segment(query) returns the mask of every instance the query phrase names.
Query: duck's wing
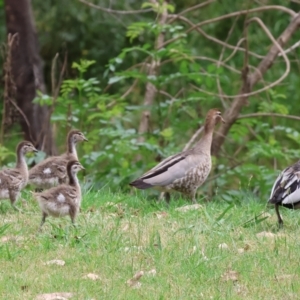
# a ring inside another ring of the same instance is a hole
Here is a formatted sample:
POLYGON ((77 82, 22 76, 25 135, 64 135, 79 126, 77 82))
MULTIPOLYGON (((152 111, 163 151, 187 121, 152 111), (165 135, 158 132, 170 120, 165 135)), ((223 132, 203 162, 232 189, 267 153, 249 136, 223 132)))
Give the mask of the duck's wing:
POLYGON ((0 189, 5 187, 12 187, 17 188, 23 184, 24 180, 24 179, 19 169, 2 169, 0 173, 0 189))
POLYGON ((136 180, 129 184, 141 189, 145 189, 149 188, 153 186, 166 186, 172 183, 177 179, 179 179, 185 176, 186 172, 200 163, 201 163, 201 155, 193 155, 191 151, 186 151, 167 158, 136 180))
POLYGON ((78 199, 78 194, 76 188, 64 184, 57 187, 54 187, 50 189, 40 193, 34 193, 34 194, 36 198, 40 198, 40 200, 48 202, 54 202, 59 205, 63 205, 73 201, 77 201, 75 200, 78 199))
POLYGON ((50 157, 36 165, 32 168, 29 171, 29 180, 34 180, 38 178, 46 179, 54 177, 63 178, 66 176, 66 168, 67 160, 62 157, 58 156, 54 157, 50 157))
POLYGON ((276 203, 289 204, 294 204, 300 201, 300 161, 295 164, 287 168, 280 173, 275 182, 272 188, 271 194, 270 196, 269 203, 276 204, 276 203))

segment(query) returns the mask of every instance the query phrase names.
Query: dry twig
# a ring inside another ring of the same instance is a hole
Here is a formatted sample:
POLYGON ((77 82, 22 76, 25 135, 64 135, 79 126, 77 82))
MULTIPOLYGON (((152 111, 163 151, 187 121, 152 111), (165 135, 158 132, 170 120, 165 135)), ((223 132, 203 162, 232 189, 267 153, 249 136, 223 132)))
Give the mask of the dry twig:
MULTIPOLYGON (((139 142, 143 142, 144 138, 143 134, 147 132, 149 128, 149 122, 150 114, 151 114, 149 110, 145 110, 147 111, 142 112, 142 116, 141 118, 138 132, 139 132, 140 136, 138 140, 139 142)), ((148 81, 146 85, 146 89, 145 96, 144 105, 149 107, 153 104, 156 93, 156 89, 154 85, 149 81, 148 81)), ((151 76, 155 76, 157 73, 160 66, 160 61, 153 58, 150 65, 148 75, 151 76)), ((163 5, 164 5, 162 13, 159 16, 159 20, 158 22, 160 26, 162 26, 166 23, 168 15, 166 4, 166 2, 165 1, 163 5)), ((156 49, 160 49, 162 45, 164 42, 164 32, 162 32, 157 36, 156 43, 156 49)), ((156 0, 151 1, 156 3, 156 0)))
MULTIPOLYGON (((282 48, 288 41, 294 33, 299 28, 300 24, 300 12, 291 22, 288 26, 276 41, 258 18, 253 18, 249 21, 254 21, 258 22, 267 34, 273 43, 273 45, 270 49, 268 53, 260 63, 255 71, 248 76, 249 85, 250 91, 255 84, 259 81, 266 72, 272 65, 280 52, 284 53, 282 48)), ((233 101, 231 107, 224 113, 224 119, 226 119, 226 123, 221 125, 213 141, 213 154, 217 155, 231 127, 239 116, 241 110, 245 104, 245 98, 253 94, 245 92, 243 88, 241 88, 240 93, 233 101)), ((283 56, 286 62, 286 70, 284 76, 281 77, 281 81, 288 73, 289 67, 289 63, 288 59, 285 54, 283 56)), ((276 83, 281 82, 277 80, 276 83)), ((274 82, 272 85, 274 86, 274 82)), ((262 90, 266 90, 265 88, 262 90)))
POLYGON ((133 14, 137 14, 151 12, 152 10, 153 9, 149 9, 133 10, 124 11, 118 10, 114 10, 109 8, 105 8, 98 5, 96 5, 90 2, 84 0, 80 0, 78 1, 86 5, 104 12, 112 14, 119 14, 124 15, 133 14))

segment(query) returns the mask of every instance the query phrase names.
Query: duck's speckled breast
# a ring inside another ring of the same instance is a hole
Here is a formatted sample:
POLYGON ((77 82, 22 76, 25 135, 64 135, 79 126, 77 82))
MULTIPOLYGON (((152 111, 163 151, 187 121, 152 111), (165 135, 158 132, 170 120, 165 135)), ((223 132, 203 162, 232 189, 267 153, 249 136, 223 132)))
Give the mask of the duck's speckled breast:
POLYGON ((201 186, 208 176, 210 172, 211 168, 211 159, 212 158, 208 157, 206 159, 202 160, 198 164, 191 168, 186 172, 184 177, 181 178, 174 181, 169 187, 171 189, 187 194, 189 194, 200 186, 201 186))

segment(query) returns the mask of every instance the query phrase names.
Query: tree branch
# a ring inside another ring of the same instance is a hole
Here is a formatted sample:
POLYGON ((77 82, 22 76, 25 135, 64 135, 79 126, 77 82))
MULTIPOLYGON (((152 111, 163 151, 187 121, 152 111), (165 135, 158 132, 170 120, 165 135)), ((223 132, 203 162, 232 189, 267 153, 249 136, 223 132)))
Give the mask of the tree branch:
MULTIPOLYGON (((201 8, 210 4, 216 1, 217 0, 208 0, 208 1, 200 3, 191 7, 188 7, 190 8, 184 10, 177 15, 178 16, 184 15, 185 14, 191 11, 195 11, 197 9, 201 8)), ((175 17, 174 22, 176 19, 175 17)), ((172 21, 173 23, 173 20, 172 21)))
MULTIPOLYGON (((138 131, 140 135, 138 139, 139 142, 143 142, 145 138, 144 138, 143 134, 147 132, 149 127, 150 110, 147 110, 142 113, 138 131)), ((144 106, 148 107, 152 105, 154 101, 156 93, 156 89, 154 85, 149 81, 146 84, 146 89, 144 101, 144 106)), ((153 58, 152 59, 148 72, 148 76, 156 76, 157 73, 160 66, 160 61, 153 58)), ((158 23, 161 27, 166 24, 168 13, 166 3, 164 0, 163 7, 163 12, 159 15, 159 19, 158 23)), ((156 44, 155 48, 159 50, 164 42, 165 33, 162 30, 158 35, 156 40, 156 44)), ((156 0, 152 1, 157 2, 156 0)))
POLYGON ((78 1, 86 5, 104 12, 114 14, 123 14, 121 15, 135 14, 151 12, 153 10, 150 8, 151 9, 133 10, 124 11, 109 9, 110 8, 105 8, 94 4, 90 2, 84 0, 80 0, 78 1))
MULTIPOLYGON (((272 37, 268 35, 271 38, 273 45, 269 51, 269 52, 261 62, 253 73, 246 77, 247 77, 245 82, 245 76, 244 75, 243 85, 238 96, 233 100, 232 104, 229 109, 225 111, 224 118, 226 121, 226 123, 221 125, 213 141, 212 152, 214 155, 218 155, 221 147, 225 140, 225 138, 229 131, 231 127, 234 123, 238 117, 249 95, 253 95, 249 92, 253 87, 259 80, 260 80, 267 70, 271 67, 279 53, 280 52, 284 53, 282 48, 288 41, 300 25, 300 13, 295 17, 274 44, 273 35, 272 37), (248 91, 245 94, 245 90, 250 90, 248 91)), ((289 64, 288 60, 285 54, 282 56, 285 58, 287 65, 288 70, 289 64)), ((252 21, 256 21, 260 23, 258 18, 253 18, 252 21)), ((287 74, 287 70, 286 70, 285 74, 287 74)))
POLYGON ((278 10, 289 14, 293 18, 297 16, 297 13, 294 11, 285 7, 276 5, 270 5, 268 6, 264 6, 247 10, 244 10, 231 13, 218 17, 200 22, 194 25, 196 27, 201 27, 204 25, 205 25, 220 21, 225 19, 243 15, 245 15, 257 12, 261 12, 271 10, 278 10))
MULTIPOLYGON (((293 17, 294 17, 298 14, 292 10, 282 6, 276 5, 271 5, 267 6, 262 6, 262 7, 239 11, 235 12, 215 18, 203 21, 196 24, 195 25, 191 21, 192 25, 191 27, 185 31, 185 35, 192 31, 196 29, 205 25, 220 21, 225 19, 243 15, 270 10, 278 10, 287 13, 293 17)), ((186 19, 182 17, 181 18, 182 13, 180 13, 176 15, 169 15, 170 21, 169 19, 169 23, 173 23, 173 19, 175 20, 179 18, 182 20, 186 19)), ((208 35, 202 30, 201 34, 205 33, 205 37, 210 39, 217 43, 222 45, 222 41, 208 35)), ((176 37, 166 41, 162 46, 163 47, 164 47, 169 44, 180 38, 180 36, 179 36, 177 37, 176 37)), ((231 45, 227 44, 224 45, 228 48, 237 50, 241 51, 245 51, 245 49, 239 47, 237 48, 231 45)), ((252 52, 248 52, 253 56, 262 59, 263 57, 252 52)))
POLYGON ((251 114, 246 114, 238 116, 237 119, 253 118, 260 117, 277 117, 291 119, 295 120, 300 121, 300 117, 299 116, 291 115, 287 115, 276 113, 249 113, 251 114))
POLYGON ((204 128, 202 125, 194 134, 191 138, 187 143, 183 149, 183 151, 185 151, 191 147, 192 145, 196 140, 202 132, 204 128))

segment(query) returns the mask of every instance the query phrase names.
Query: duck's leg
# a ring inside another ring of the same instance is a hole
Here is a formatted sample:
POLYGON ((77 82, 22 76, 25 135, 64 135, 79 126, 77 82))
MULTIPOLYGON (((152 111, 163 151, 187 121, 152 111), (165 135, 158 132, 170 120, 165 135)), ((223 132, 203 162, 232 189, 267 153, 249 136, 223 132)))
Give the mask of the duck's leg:
POLYGON ((44 211, 42 214, 42 218, 39 229, 41 230, 42 227, 46 220, 47 215, 48 216, 44 211))
POLYGON ((190 193, 190 197, 191 199, 193 204, 196 204, 197 203, 196 198, 196 190, 194 190, 190 193))
POLYGON ((20 209, 15 206, 16 200, 17 202, 18 193, 12 190, 10 190, 9 193, 9 197, 11 204, 11 205, 15 211, 21 212, 20 211, 20 209))
POLYGON ((171 199, 170 194, 169 192, 165 192, 165 200, 168 205, 169 205, 170 201, 170 197, 171 199))
POLYGON ((275 204, 275 209, 277 216, 278 220, 279 228, 282 228, 283 226, 283 220, 279 212, 279 205, 277 204, 275 204))
POLYGON ((69 215, 70 215, 71 220, 72 224, 75 228, 77 227, 75 223, 75 219, 77 214, 77 211, 75 207, 70 207, 69 215))

